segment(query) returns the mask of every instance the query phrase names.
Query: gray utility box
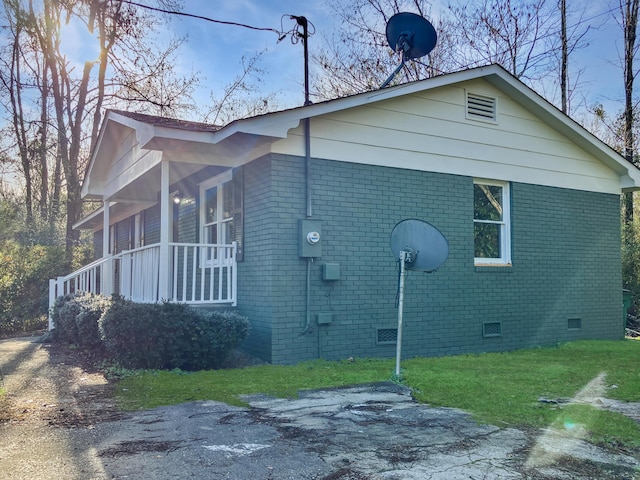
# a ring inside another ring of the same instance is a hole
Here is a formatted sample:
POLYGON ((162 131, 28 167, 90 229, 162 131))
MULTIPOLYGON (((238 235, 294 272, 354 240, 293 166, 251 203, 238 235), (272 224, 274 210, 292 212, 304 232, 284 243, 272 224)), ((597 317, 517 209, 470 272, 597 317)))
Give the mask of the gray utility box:
POLYGON ((328 281, 335 281, 340 280, 340 263, 325 263, 323 266, 323 280, 328 281))

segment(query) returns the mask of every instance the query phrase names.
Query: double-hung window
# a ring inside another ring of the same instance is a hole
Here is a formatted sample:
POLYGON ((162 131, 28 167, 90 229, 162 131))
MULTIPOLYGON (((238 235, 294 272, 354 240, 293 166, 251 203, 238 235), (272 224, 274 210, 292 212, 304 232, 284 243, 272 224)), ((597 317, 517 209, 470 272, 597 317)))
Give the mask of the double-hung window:
POLYGON ((474 183, 474 254, 476 265, 509 265, 511 261, 510 218, 510 194, 509 183, 505 182, 476 179, 474 183))
MULTIPOLYGON (((202 243, 217 245, 231 244, 235 240, 234 231, 234 222, 233 187, 231 171, 210 180, 200 185, 201 225, 201 233, 202 243)), ((207 263, 216 261, 214 249, 208 249, 203 261, 207 263)))

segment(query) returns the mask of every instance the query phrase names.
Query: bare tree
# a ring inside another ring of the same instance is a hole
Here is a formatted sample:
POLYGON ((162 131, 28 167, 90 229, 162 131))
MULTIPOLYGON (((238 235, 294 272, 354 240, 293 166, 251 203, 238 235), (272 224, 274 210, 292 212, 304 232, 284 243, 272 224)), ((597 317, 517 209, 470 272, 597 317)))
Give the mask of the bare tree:
MULTIPOLYGON (((586 6, 570 8, 567 4, 567 0, 558 0, 557 9, 560 18, 559 35, 555 35, 551 38, 559 38, 559 47, 552 45, 552 49, 558 65, 558 82, 552 82, 560 87, 560 109, 570 116, 576 108, 575 96, 579 91, 580 78, 585 68, 577 68, 570 60, 577 51, 589 47, 588 35, 591 31, 599 28, 599 25, 585 21, 586 6)), ((544 89, 545 96, 551 100, 558 95, 544 89)))
MULTIPOLYGON (((425 17, 430 17, 430 2, 423 0, 358 0, 351 2, 344 2, 337 0, 328 0, 328 5, 341 26, 340 30, 332 37, 324 39, 326 45, 314 57, 314 63, 319 66, 319 71, 315 73, 315 96, 319 99, 330 99, 379 88, 400 63, 400 57, 393 52, 386 39, 386 24, 393 15, 406 10, 425 17)), ((402 74, 398 76, 396 82, 415 80, 429 77, 449 70, 452 64, 451 57, 452 50, 450 31, 444 18, 432 21, 438 35, 438 41, 435 48, 426 58, 406 64, 402 74)))
POLYGON ((264 71, 258 66, 263 52, 259 52, 250 57, 242 57, 241 61, 242 71, 227 85, 223 87, 220 93, 212 91, 210 96, 211 102, 201 114, 202 121, 216 125, 223 125, 237 119, 266 113, 278 109, 278 103, 276 99, 276 92, 265 94, 260 93, 261 78, 264 71))
POLYGON ((190 114, 198 109, 192 100, 192 93, 199 80, 197 72, 191 72, 187 75, 178 76, 173 72, 180 50, 186 39, 170 39, 165 47, 159 51, 148 46, 148 38, 129 37, 124 39, 117 49, 119 53, 113 58, 111 63, 116 72, 112 81, 115 87, 112 100, 122 103, 127 109, 134 110, 138 112, 156 115, 177 117, 190 114), (135 68, 130 67, 135 64, 135 68))
POLYGON ((455 30, 458 34, 457 42, 459 67, 464 68, 495 63, 500 64, 512 74, 521 80, 535 81, 549 74, 553 69, 550 52, 549 39, 556 28, 556 17, 547 0, 483 0, 472 3, 459 3, 448 5, 455 30))
MULTIPOLYGON (((80 192, 89 153, 96 145, 104 106, 115 105, 123 99, 144 101, 146 106, 152 102, 160 114, 194 106, 182 100, 189 96, 195 77, 176 78, 170 66, 178 44, 170 45, 166 51, 141 47, 153 29, 154 20, 139 14, 135 6, 116 0, 3 0, 5 21, 11 26, 8 44, 1 45, 6 53, 0 59, 0 97, 11 122, 16 154, 20 159, 20 173, 25 182, 25 195, 29 216, 33 217, 33 201, 37 198, 41 215, 49 203, 48 216, 54 218, 60 198, 64 198, 66 251, 69 264, 79 233, 72 228, 82 215, 80 192), (83 21, 95 35, 99 44, 99 56, 76 70, 61 50, 60 25, 72 18, 83 21), (115 73, 112 78, 106 77, 109 65, 115 73), (39 199, 35 192, 35 179, 40 185, 39 199), (147 82, 141 81, 140 75, 146 75, 147 82)), ((165 4, 170 0, 157 0, 165 4)))

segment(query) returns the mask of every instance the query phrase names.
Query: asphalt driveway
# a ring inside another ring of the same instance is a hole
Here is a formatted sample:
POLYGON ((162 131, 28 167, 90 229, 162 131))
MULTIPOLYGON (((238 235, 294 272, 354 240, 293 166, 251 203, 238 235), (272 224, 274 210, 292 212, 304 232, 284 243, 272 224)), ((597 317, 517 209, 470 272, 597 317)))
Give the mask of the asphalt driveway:
POLYGON ((60 478, 71 479, 161 479, 194 478, 248 480, 276 479, 307 480, 418 479, 640 479, 640 460, 632 452, 600 449, 587 442, 578 432, 532 431, 477 424, 463 411, 446 408, 434 408, 414 402, 408 390, 391 382, 328 390, 301 392, 298 399, 277 399, 264 396, 247 396, 250 408, 239 408, 216 402, 196 402, 130 413, 119 413, 109 399, 110 386, 96 373, 87 372, 56 354, 50 346, 33 343, 33 339, 0 340, 0 365, 7 393, 0 403, 0 473, 6 478, 37 480, 60 478))

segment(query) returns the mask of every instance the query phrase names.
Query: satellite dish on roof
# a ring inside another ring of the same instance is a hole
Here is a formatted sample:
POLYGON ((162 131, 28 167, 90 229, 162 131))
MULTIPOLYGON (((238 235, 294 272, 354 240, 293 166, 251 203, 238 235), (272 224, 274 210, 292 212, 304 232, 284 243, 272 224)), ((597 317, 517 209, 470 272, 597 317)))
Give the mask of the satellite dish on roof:
POLYGON ((414 270, 426 272, 433 272, 445 262, 449 254, 448 242, 442 233, 434 226, 426 222, 415 219, 407 219, 396 224, 391 234, 391 248, 395 257, 399 263, 398 298, 397 304, 398 308, 398 323, 396 345, 396 367, 395 374, 399 380, 402 342, 402 332, 405 276, 407 270, 414 270))
POLYGON ((387 41, 394 52, 402 53, 402 58, 401 63, 388 79, 382 84, 380 88, 386 87, 402 68, 406 60, 419 58, 431 52, 435 46, 437 41, 437 34, 435 29, 429 21, 417 14, 406 12, 401 12, 391 17, 387 23, 386 30, 387 41))

